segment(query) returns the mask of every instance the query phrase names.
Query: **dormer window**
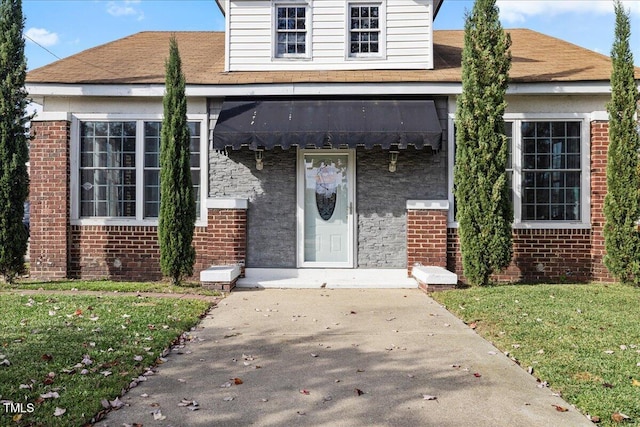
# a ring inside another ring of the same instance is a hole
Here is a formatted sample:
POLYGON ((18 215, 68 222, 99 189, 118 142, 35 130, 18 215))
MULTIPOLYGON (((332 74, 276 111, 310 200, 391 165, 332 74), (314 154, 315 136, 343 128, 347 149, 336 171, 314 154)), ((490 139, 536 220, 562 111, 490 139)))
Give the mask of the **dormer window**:
POLYGON ((367 57, 373 57, 378 58, 384 56, 384 13, 383 6, 379 3, 352 3, 349 5, 348 26, 349 30, 348 39, 348 57, 356 58, 367 57))
POLYGON ((274 56, 278 58, 304 58, 308 57, 308 51, 307 47, 308 37, 308 6, 299 4, 279 5, 275 5, 275 47, 274 56))

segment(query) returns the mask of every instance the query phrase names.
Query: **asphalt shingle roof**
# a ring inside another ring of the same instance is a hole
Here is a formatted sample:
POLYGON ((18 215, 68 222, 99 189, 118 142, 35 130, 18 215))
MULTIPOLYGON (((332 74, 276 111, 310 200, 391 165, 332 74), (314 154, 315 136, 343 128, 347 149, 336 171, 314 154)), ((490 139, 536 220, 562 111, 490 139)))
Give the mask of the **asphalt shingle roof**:
MULTIPOLYGON (((163 84, 165 60, 168 56, 169 38, 174 34, 177 38, 187 83, 195 85, 219 85, 285 83, 359 83, 390 83, 394 82, 457 83, 461 81, 461 56, 464 32, 460 30, 442 30, 434 32, 435 69, 431 70, 287 71, 224 72, 224 32, 141 32, 82 52, 29 72, 26 83, 90 84, 163 84)), ((515 82, 557 82, 608 81, 611 73, 611 63, 609 57, 558 39, 528 29, 508 29, 512 39, 512 66, 509 77, 515 82)))

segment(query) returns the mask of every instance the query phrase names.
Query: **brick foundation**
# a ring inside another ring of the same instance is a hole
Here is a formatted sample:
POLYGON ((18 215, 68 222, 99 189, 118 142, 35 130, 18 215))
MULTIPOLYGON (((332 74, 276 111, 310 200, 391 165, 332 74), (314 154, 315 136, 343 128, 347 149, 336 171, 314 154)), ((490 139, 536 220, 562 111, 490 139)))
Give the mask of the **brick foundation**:
MULTIPOLYGON (((586 282, 592 280, 591 267, 591 232, 587 229, 516 229, 513 234, 513 257, 510 266, 504 271, 491 278, 499 282, 548 282, 552 283, 573 282, 586 282)), ((459 279, 464 283, 462 260, 457 229, 451 228, 448 230, 447 269, 459 275, 459 279)))

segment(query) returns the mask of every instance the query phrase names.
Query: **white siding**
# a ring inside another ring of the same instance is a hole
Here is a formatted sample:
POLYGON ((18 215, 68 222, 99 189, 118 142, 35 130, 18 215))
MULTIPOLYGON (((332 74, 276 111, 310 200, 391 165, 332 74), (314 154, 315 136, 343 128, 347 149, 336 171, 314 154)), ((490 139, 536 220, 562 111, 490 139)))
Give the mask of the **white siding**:
MULTIPOLYGON (((349 0, 309 0, 311 21, 311 25, 308 33, 310 53, 309 58, 273 58, 273 2, 269 0, 232 0, 227 15, 228 48, 228 71, 316 70, 365 69, 433 69, 432 13, 434 0, 402 0, 382 1, 387 12, 381 22, 386 22, 386 42, 381 57, 351 58, 347 55, 348 25, 347 19, 349 0)), ((301 3, 301 0, 293 0, 287 4, 301 3)))

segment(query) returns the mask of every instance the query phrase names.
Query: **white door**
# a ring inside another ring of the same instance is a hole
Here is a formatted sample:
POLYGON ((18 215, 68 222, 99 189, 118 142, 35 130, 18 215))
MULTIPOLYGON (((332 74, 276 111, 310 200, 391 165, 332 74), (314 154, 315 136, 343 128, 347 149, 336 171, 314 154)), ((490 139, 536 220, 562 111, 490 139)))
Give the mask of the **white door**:
POLYGON ((322 267, 353 268, 354 260, 354 171, 353 150, 300 150, 298 166, 298 267, 322 267))

